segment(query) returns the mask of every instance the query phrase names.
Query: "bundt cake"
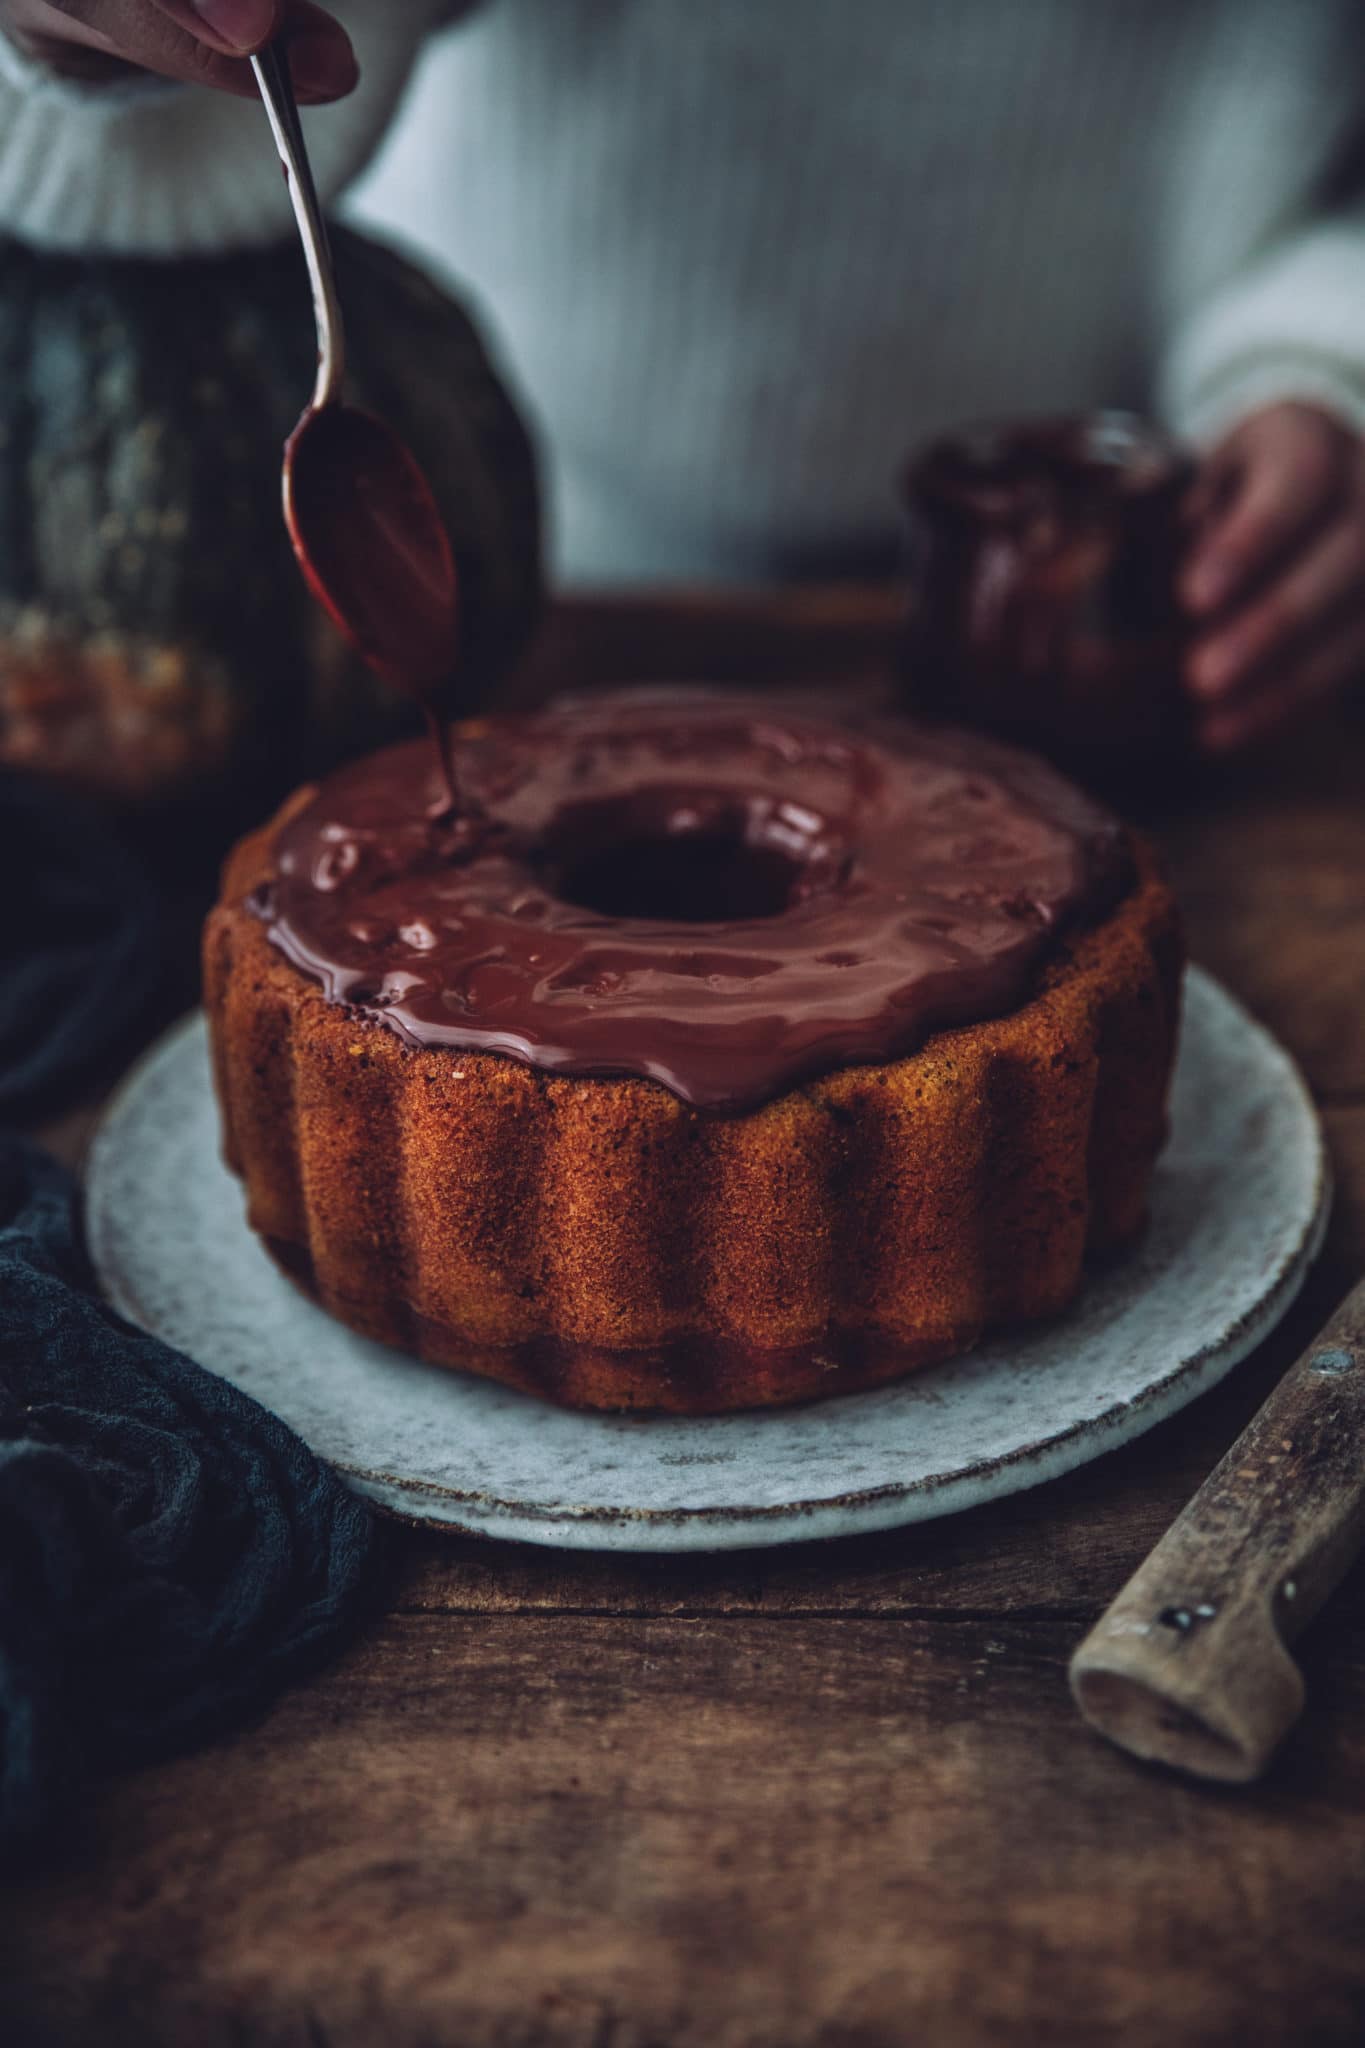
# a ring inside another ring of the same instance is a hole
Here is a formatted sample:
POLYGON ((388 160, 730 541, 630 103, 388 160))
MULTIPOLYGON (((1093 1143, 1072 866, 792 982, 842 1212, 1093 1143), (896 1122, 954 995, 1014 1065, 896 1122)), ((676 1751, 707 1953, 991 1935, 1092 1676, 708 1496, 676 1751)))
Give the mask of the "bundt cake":
POLYGON ((418 741, 367 758, 302 791, 232 854, 206 934, 206 993, 228 1161, 244 1181, 250 1221, 283 1268, 333 1314, 365 1335, 574 1406, 704 1412, 867 1388, 964 1349, 986 1331, 1056 1314, 1077 1292, 1086 1259, 1136 1235, 1160 1144, 1176 1033, 1181 947, 1173 899, 1147 846, 1043 763, 1003 743, 812 698, 666 689, 618 692, 461 727, 459 809, 442 809, 434 752, 418 741))

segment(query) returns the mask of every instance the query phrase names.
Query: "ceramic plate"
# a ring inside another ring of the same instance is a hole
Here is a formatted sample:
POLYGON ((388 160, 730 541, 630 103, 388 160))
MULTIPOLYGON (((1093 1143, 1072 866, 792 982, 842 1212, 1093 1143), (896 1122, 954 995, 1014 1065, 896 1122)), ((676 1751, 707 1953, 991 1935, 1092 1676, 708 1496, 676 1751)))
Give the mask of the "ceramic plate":
POLYGON ((1139 1435, 1213 1385, 1267 1333, 1292 1301, 1321 1238, 1330 1194, 1319 1124, 1301 1078, 1286 1053, 1204 974, 1190 972, 1171 1139, 1154 1182, 1151 1229, 1136 1252, 1091 1282, 1075 1308, 1049 1328, 990 1341, 962 1359, 885 1388, 784 1411, 708 1418, 636 1418, 566 1413, 476 1378, 428 1366, 352 1334, 293 1290, 247 1230, 239 1186, 221 1164, 203 1017, 186 1020, 141 1062, 112 1103, 93 1146, 88 1173, 88 1232, 95 1267, 119 1310, 273 1408, 362 1492, 408 1518, 559 1547, 654 1551, 742 1547, 845 1535, 947 1514, 1047 1480, 1139 1435))

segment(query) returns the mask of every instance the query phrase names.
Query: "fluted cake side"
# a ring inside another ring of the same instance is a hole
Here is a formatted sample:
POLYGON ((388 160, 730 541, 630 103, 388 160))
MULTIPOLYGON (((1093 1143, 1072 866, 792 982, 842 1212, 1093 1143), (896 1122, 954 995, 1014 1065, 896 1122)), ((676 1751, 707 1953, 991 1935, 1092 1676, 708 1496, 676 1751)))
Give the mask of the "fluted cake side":
POLYGON ((281 955, 244 901, 269 875, 278 819, 235 849, 205 935, 205 989, 228 1162, 244 1182, 249 1219, 283 1269, 343 1323, 410 1353, 482 1373, 571 1406, 704 1412, 793 1401, 872 1386, 970 1347, 983 1333, 1056 1315, 1079 1290, 1087 1256, 1115 1251, 1141 1231, 1153 1165, 1163 1141, 1183 955, 1176 908, 1150 848, 1135 843, 1135 883, 1103 920, 1060 944, 1024 1005, 989 1022, 942 1031, 902 1059, 836 1070, 738 1115, 696 1111, 655 1081, 550 1075, 492 1053, 407 1045, 380 1021, 335 1003, 281 955))

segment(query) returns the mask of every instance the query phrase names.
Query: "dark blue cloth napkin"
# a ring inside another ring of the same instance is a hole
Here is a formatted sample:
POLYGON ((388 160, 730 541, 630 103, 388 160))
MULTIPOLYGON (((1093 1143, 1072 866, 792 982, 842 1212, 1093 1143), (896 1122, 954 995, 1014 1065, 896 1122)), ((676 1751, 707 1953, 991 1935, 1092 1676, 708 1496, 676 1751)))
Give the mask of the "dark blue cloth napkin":
MULTIPOLYGON (((94 1773, 171 1753, 250 1714, 342 1640, 370 1603, 381 1555, 375 1519, 275 1416, 168 1346, 126 1325, 97 1298, 79 1241, 72 1177, 33 1145, 0 1129, 0 1857, 46 1830, 94 1773)), ((9 878, 0 913, 0 1119, 29 1121, 85 1093, 156 1014, 169 924, 147 875, 100 821, 33 784, 0 778, 0 865, 9 878)))
POLYGON ((25 1140, 0 1136, 0 1846, 24 1839, 59 1811, 92 1772, 156 1757, 225 1728, 317 1662, 354 1623, 372 1598, 378 1560, 375 1519, 277 1418, 223 1380, 117 1318, 92 1292, 74 1227, 74 1186, 67 1172, 25 1140))

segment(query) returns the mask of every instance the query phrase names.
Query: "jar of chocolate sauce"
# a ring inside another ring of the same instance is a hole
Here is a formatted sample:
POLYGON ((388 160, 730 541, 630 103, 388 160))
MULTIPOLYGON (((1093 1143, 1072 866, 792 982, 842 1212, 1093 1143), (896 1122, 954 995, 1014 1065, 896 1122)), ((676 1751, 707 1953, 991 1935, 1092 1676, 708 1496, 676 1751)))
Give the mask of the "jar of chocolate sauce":
POLYGON ((1127 413, 1105 412, 1065 419, 985 424, 932 442, 912 463, 905 481, 912 523, 914 594, 907 684, 911 708, 1008 733, 1101 780, 1122 780, 1160 754, 1183 755, 1189 725, 1180 674, 1184 634, 1176 581, 1184 539, 1180 509, 1194 474, 1191 459, 1157 430, 1127 413))

